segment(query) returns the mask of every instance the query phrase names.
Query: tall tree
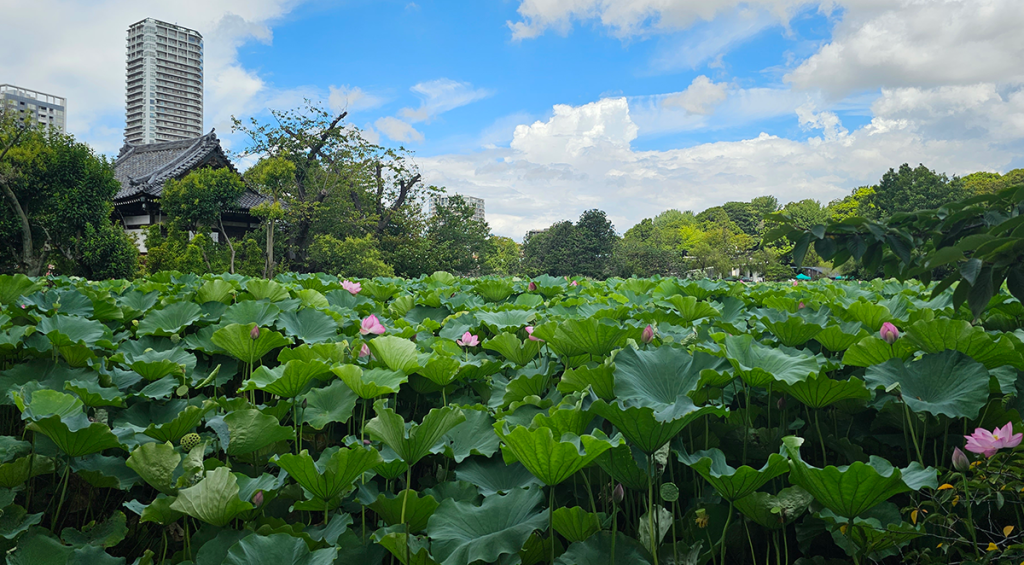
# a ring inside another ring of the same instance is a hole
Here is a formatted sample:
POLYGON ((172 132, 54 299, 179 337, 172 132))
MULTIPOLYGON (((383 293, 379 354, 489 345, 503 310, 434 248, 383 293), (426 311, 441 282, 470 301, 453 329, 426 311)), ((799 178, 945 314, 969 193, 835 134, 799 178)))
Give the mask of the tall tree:
POLYGON ((245 191, 245 185, 235 172, 227 168, 214 169, 204 168, 191 172, 179 181, 169 180, 165 185, 161 197, 161 210, 168 215, 170 221, 179 224, 177 226, 198 232, 218 230, 230 249, 229 271, 233 274, 235 270, 235 248, 224 227, 223 220, 223 212, 237 210, 239 199, 245 191))
POLYGON ((907 164, 902 164, 898 172, 892 169, 885 173, 875 189, 875 193, 871 198, 871 203, 877 208, 881 218, 886 218, 896 213, 936 208, 944 204, 968 197, 970 192, 965 188, 962 178, 954 177, 950 179, 944 174, 938 174, 921 164, 913 169, 907 164))
POLYGON ((486 222, 474 218, 475 210, 458 194, 449 197, 446 205, 434 207, 434 212, 428 222, 426 235, 431 271, 442 270, 463 275, 479 273, 485 261, 488 248, 487 238, 489 234, 489 228, 486 222))
POLYGON ((614 245, 618 238, 615 232, 613 224, 607 217, 606 212, 596 209, 592 209, 584 212, 576 223, 571 240, 575 258, 573 274, 582 275, 593 278, 599 278, 606 275, 606 266, 612 255, 614 245))
MULTIPOLYGON (((281 157, 273 157, 261 161, 246 173, 246 177, 255 185, 262 194, 270 198, 270 202, 265 202, 252 209, 252 214, 265 219, 266 225, 266 265, 264 277, 269 278, 274 276, 275 263, 274 256, 274 231, 276 222, 284 217, 282 202, 292 188, 297 186, 296 166, 293 162, 281 157)), ((300 199, 298 205, 303 203, 300 199)))

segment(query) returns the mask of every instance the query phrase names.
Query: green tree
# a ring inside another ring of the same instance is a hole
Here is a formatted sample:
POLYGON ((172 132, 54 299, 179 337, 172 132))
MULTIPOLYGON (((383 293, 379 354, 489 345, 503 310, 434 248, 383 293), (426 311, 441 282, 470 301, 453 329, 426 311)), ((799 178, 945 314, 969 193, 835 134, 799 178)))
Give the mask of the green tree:
POLYGON ((488 240, 489 250, 486 255, 485 268, 488 273, 511 277, 520 273, 522 258, 522 248, 512 238, 492 235, 488 240))
MULTIPOLYGON (((179 227, 204 233, 217 229, 230 250, 229 273, 235 273, 235 248, 224 227, 222 216, 224 212, 237 210, 239 199, 245 191, 245 185, 235 172, 227 168, 214 169, 204 168, 191 172, 179 181, 171 180, 165 183, 161 198, 161 210, 168 215, 169 221, 179 227)), ((209 258, 205 259, 209 268, 209 258)))
POLYGON ((309 251, 310 260, 316 269, 344 277, 361 278, 370 278, 395 275, 393 269, 383 261, 375 240, 369 234, 360 238, 352 237, 343 240, 339 240, 328 234, 316 235, 309 251))
POLYGON ((907 212, 936 208, 944 204, 963 199, 969 196, 969 190, 965 188, 963 180, 957 177, 950 179, 944 174, 938 174, 921 164, 916 168, 912 168, 907 164, 902 164, 898 172, 891 169, 883 175, 870 201, 878 210, 880 218, 886 218, 896 213, 907 212))
POLYGON ((109 161, 96 155, 86 144, 77 142, 72 136, 24 125, 0 110, 0 192, 6 213, 0 214, 0 271, 16 271, 37 277, 53 262, 60 272, 92 278, 105 277, 128 278, 134 276, 137 265, 137 252, 130 237, 111 222, 112 200, 119 188, 109 161))
POLYGON ((758 211, 751 203, 741 202, 727 202, 722 207, 731 221, 737 225, 743 232, 752 237, 758 235, 761 226, 762 218, 758 215, 758 211))
POLYGON ((603 211, 595 209, 584 211, 577 222, 570 238, 570 243, 574 260, 572 264, 574 274, 595 278, 600 278, 606 275, 607 264, 611 258, 615 243, 618 239, 612 223, 603 211))
POLYGON ((987 172, 976 172, 962 177, 964 188, 970 193, 975 195, 984 194, 994 194, 1007 186, 1006 182, 999 173, 987 172))
POLYGON ((855 188, 851 194, 841 199, 834 200, 827 205, 826 212, 830 220, 837 221, 856 216, 868 218, 873 218, 877 217, 877 213, 871 201, 876 189, 869 186, 855 188))
POLYGON ((430 271, 442 270, 463 275, 479 273, 489 250, 488 242, 489 228, 486 222, 474 218, 475 209, 464 201, 458 194, 448 197, 447 205, 434 207, 434 212, 428 221, 426 237, 428 248, 430 271))
POLYGON ((296 186, 297 179, 296 172, 297 168, 293 162, 281 157, 273 157, 261 161, 246 173, 246 178, 255 185, 260 193, 270 198, 269 202, 262 203, 251 210, 253 215, 264 219, 266 232, 266 264, 264 277, 269 278, 273 277, 275 268, 274 251, 274 230, 276 222, 285 217, 282 202, 291 189, 296 186))
POLYGON ((525 273, 530 276, 534 276, 545 273, 554 276, 566 276, 574 274, 573 270, 574 266, 571 245, 575 232, 575 227, 571 221, 562 221, 552 225, 546 231, 529 234, 524 238, 523 249, 523 266, 525 273))

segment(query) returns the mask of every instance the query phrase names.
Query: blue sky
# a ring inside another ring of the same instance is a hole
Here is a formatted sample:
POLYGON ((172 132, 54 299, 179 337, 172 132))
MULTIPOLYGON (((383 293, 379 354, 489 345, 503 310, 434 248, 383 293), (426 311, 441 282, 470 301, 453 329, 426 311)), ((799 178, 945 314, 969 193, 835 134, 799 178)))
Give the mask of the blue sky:
POLYGON ((245 141, 230 132, 230 116, 268 118, 267 108, 292 109, 311 97, 335 111, 349 109, 349 121, 373 141, 410 148, 426 183, 486 199, 488 220, 495 233, 514 237, 596 207, 607 211, 619 231, 669 208, 699 210, 728 201, 773 194, 784 203, 810 197, 824 203, 878 180, 889 167, 920 163, 952 175, 1024 167, 1024 66, 1024 3, 1016 0, 479 0, 473 2, 364 0, 182 0, 173 4, 127 0, 0 0, 10 38, 0 46, 0 80, 69 97, 69 130, 104 154, 115 155, 122 142, 124 111, 124 36, 129 24, 149 16, 199 29, 206 38, 205 120, 233 150, 245 141), (40 12, 50 15, 44 30, 36 25, 40 12))

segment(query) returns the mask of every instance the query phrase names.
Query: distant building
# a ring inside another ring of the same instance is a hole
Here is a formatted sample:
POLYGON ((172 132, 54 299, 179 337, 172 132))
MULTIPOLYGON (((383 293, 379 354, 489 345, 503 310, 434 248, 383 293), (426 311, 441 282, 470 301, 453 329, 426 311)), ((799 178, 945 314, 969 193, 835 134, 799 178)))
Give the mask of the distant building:
POLYGON ((0 106, 5 106, 10 110, 17 111, 22 119, 41 126, 57 128, 61 132, 66 132, 66 98, 56 96, 8 84, 0 84, 0 106))
POLYGON ((138 145, 198 138, 203 135, 203 37, 198 31, 148 18, 129 26, 127 39, 126 90, 126 120, 125 139, 127 143, 138 145))
MULTIPOLYGON (((134 145, 126 143, 114 163, 115 175, 122 187, 114 197, 115 214, 122 222, 127 232, 136 235, 140 251, 147 252, 144 243, 144 229, 164 221, 159 202, 166 181, 182 178, 192 171, 206 167, 217 168, 227 167, 236 170, 225 154, 213 130, 208 135, 180 141, 134 145)), ((258 226, 260 221, 249 214, 249 210, 267 199, 248 188, 241 198, 237 210, 223 210, 224 226, 228 236, 232 238, 258 226)))
POLYGON ((459 195, 453 195, 449 196, 435 196, 430 199, 429 215, 432 216, 435 214, 435 209, 439 207, 447 207, 452 196, 460 196, 466 204, 474 209, 474 219, 478 221, 485 222, 485 206, 484 199, 469 196, 459 195))

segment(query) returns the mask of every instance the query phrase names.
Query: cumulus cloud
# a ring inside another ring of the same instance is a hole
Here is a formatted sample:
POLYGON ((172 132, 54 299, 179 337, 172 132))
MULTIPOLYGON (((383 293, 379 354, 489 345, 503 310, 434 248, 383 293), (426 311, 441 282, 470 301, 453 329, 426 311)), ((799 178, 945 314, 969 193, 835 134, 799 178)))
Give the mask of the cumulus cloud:
POLYGON ((942 136, 934 136, 935 125, 956 108, 958 97, 937 90, 916 92, 890 91, 874 106, 877 115, 871 123, 849 132, 835 114, 806 102, 790 112, 805 128, 822 130, 822 135, 803 142, 765 133, 747 139, 699 144, 692 147, 659 151, 638 151, 630 146, 638 135, 627 98, 607 99, 579 106, 557 105, 550 119, 516 127, 510 147, 488 149, 466 155, 447 155, 418 159, 428 183, 447 186, 451 191, 486 198, 489 222, 496 233, 521 238, 528 229, 543 228, 561 219, 573 219, 590 207, 604 208, 620 231, 670 208, 699 210, 731 200, 746 200, 771 193, 783 202, 812 198, 825 202, 846 195, 852 187, 876 182, 887 169, 904 162, 927 165, 954 175, 981 170, 1005 170, 1018 153, 1010 145, 1024 141, 1024 130, 1018 129, 1015 138, 1007 126, 1007 138, 993 143, 972 138, 971 129, 985 117, 1008 111, 1010 121, 1021 119, 1021 94, 987 97, 979 95, 975 111, 977 119, 965 121, 942 136), (916 97, 928 100, 924 105, 907 100, 916 97))
POLYGON ((469 83, 456 81, 444 78, 418 83, 410 89, 422 98, 420 108, 404 108, 398 113, 406 120, 413 123, 428 121, 443 113, 485 98, 493 94, 489 89, 475 88, 469 83))
POLYGON ((661 102, 664 107, 669 108, 679 107, 691 114, 706 115, 711 114, 716 106, 727 98, 727 85, 723 83, 715 83, 705 75, 697 76, 685 91, 664 98, 661 102))
POLYGON ((924 2, 916 0, 895 0, 889 3, 870 0, 837 0, 845 10, 840 21, 834 28, 831 41, 785 76, 797 88, 821 89, 837 97, 863 89, 965 85, 987 82, 1018 83, 1024 81, 1024 68, 1019 64, 1024 58, 1024 10, 1019 0, 947 0, 943 2, 924 2))
POLYGON ((67 0, 35 0, 31 2, 6 2, 2 9, 4 22, 23 22, 4 26, 4 41, 0 43, 0 60, 4 61, 4 81, 68 98, 68 130, 104 153, 116 152, 122 143, 124 122, 125 76, 125 39, 129 25, 147 17, 173 22, 200 31, 204 37, 205 108, 206 129, 216 126, 221 134, 229 129, 229 116, 263 110, 268 99, 288 95, 273 88, 253 70, 244 68, 238 61, 237 48, 249 41, 271 42, 271 25, 294 8, 298 0, 227 0, 214 3, 198 0, 163 3, 142 3, 129 0, 101 0, 90 2, 67 0))
POLYGON ((416 130, 413 126, 406 122, 393 117, 388 116, 379 119, 374 122, 374 127, 381 133, 382 133, 392 140, 400 142, 423 141, 424 137, 422 133, 416 130))
POLYGON ((374 109, 379 107, 385 103, 385 98, 380 96, 369 93, 358 87, 353 87, 348 85, 336 86, 329 86, 328 105, 333 111, 338 112, 345 111, 352 113, 374 109))

